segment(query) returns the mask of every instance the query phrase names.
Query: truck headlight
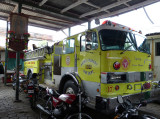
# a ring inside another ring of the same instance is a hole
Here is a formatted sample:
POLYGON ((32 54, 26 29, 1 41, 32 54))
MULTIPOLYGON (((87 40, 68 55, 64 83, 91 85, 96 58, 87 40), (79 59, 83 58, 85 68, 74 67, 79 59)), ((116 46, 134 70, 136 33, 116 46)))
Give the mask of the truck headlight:
POLYGON ((150 72, 148 76, 149 78, 149 79, 153 77, 153 74, 151 73, 150 72))
POLYGON ((126 81, 126 74, 121 74, 109 73, 107 76, 107 82, 110 83, 121 83, 126 81))
POLYGON ((118 73, 113 73, 101 72, 101 83, 121 83, 126 81, 126 74, 123 73, 119 74, 120 73, 116 74, 118 73))
POLYGON ((110 76, 109 80, 116 80, 121 79, 121 75, 113 75, 115 74, 111 75, 110 76))

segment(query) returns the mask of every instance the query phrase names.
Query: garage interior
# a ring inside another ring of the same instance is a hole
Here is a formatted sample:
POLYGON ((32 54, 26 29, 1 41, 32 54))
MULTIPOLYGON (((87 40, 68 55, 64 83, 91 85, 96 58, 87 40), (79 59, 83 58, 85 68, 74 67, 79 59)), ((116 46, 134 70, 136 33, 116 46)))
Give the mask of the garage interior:
POLYGON ((67 28, 70 28, 76 25, 79 25, 83 23, 88 22, 88 28, 90 28, 90 24, 92 20, 105 18, 117 16, 130 11, 145 7, 146 6, 160 1, 158 0, 1 0, 0 3, 0 18, 1 20, 10 21, 10 17, 9 19, 11 13, 18 13, 19 5, 20 2, 22 5, 21 13, 26 15, 29 17, 28 21, 29 19, 28 25, 43 28, 52 30, 57 31, 63 30, 67 28))

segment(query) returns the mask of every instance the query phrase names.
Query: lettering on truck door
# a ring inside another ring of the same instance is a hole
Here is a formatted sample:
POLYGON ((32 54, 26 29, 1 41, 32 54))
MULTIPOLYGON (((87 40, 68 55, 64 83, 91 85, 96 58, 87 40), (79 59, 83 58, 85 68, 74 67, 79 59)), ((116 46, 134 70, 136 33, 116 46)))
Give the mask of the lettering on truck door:
MULTIPOLYGON (((96 32, 87 32, 86 34, 82 34, 79 39, 80 43, 79 51, 80 51, 78 55, 77 54, 77 59, 78 73, 83 81, 85 86, 85 90, 88 94, 90 97, 95 98, 98 94, 97 89, 100 89, 100 84, 99 86, 100 80, 100 48, 98 44, 98 38, 96 32)), ((78 52, 78 49, 77 50, 78 52)))
POLYGON ((80 38, 80 50, 79 59, 77 65, 78 63, 78 72, 80 76, 83 80, 94 82, 100 82, 99 78, 100 74, 100 50, 98 46, 98 41, 96 32, 88 32, 87 35, 82 35, 80 38))

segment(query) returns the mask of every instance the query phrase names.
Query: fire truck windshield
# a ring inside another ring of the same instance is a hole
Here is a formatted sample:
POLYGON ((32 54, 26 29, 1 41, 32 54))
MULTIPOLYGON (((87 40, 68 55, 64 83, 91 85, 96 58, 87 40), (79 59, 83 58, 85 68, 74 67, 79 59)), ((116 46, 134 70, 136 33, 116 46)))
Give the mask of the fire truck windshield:
POLYGON ((103 51, 110 50, 117 50, 130 51, 134 51, 139 50, 141 52, 147 52, 148 54, 148 51, 146 47, 146 42, 145 38, 139 35, 131 33, 131 32, 122 31, 116 30, 104 29, 99 31, 99 35, 101 44, 101 48, 103 51))
POLYGON ((138 34, 135 34, 135 36, 137 44, 138 49, 140 52, 144 52, 150 54, 150 46, 148 42, 147 44, 147 39, 144 37, 138 34))
POLYGON ((99 32, 101 44, 101 49, 104 50, 127 50, 136 51, 137 49, 136 41, 134 35, 132 33, 123 31, 113 30, 104 29, 99 32))

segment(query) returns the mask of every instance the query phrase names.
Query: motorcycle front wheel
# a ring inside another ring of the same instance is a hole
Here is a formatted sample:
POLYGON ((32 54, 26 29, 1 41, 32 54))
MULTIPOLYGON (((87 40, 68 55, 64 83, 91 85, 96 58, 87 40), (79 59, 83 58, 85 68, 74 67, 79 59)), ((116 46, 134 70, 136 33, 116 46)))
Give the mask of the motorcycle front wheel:
POLYGON ((81 113, 81 117, 80 118, 80 113, 76 113, 76 114, 71 115, 65 119, 92 119, 89 115, 85 113, 81 113))

